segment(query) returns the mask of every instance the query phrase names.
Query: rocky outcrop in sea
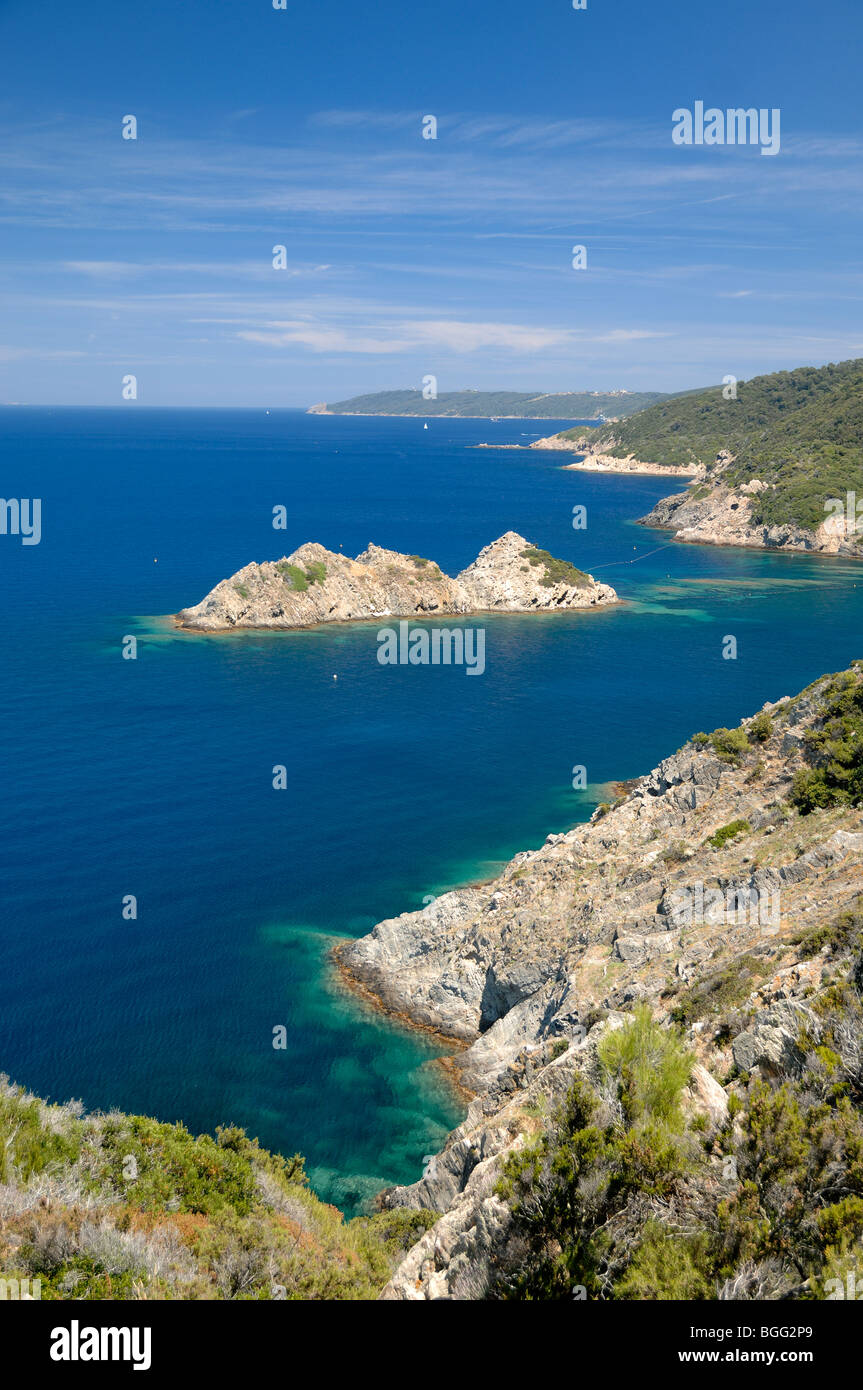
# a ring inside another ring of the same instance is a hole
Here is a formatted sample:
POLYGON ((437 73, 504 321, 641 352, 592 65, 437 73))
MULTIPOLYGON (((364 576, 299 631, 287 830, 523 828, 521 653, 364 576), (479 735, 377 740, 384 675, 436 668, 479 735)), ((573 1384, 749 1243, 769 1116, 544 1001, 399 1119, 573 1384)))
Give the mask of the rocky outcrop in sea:
POLYGON ((483 549, 473 563, 452 579, 431 560, 371 546, 354 559, 314 543, 305 544, 279 561, 250 564, 217 585, 201 602, 176 614, 176 620, 183 628, 212 632, 240 628, 288 629, 333 622, 395 617, 416 618, 484 612, 527 613, 599 607, 618 602, 615 590, 565 562, 554 558, 511 530, 483 549))

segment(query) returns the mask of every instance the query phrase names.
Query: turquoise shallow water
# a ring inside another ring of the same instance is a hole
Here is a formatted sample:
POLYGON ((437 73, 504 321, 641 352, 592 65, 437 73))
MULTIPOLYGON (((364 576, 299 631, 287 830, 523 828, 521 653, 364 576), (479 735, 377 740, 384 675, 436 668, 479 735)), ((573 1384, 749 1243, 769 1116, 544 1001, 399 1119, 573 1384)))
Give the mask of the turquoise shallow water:
POLYGON ((183 1119, 195 1131, 239 1122, 274 1149, 305 1152, 318 1191, 353 1212, 383 1184, 411 1180, 463 1111, 433 1061, 442 1048, 372 1012, 338 988, 327 965, 329 946, 450 886, 493 873, 501 860, 588 815, 609 781, 645 771, 697 729, 728 723, 859 655, 863 570, 846 562, 677 545, 632 523, 669 487, 663 480, 563 473, 558 456, 472 449, 477 441, 526 442, 554 426, 519 422, 368 420, 253 411, 62 411, 0 410, 5 495, 43 498, 43 542, 34 548, 0 536, 4 608, 0 678, 2 965, 0 972, 0 1067, 41 1094, 183 1119), (615 584, 626 603, 603 613, 485 619, 487 672, 472 679, 456 668, 380 667, 374 625, 208 638, 177 633, 164 618, 252 559, 277 558, 308 538, 356 554, 371 540, 461 569, 489 541, 510 527, 615 584), (120 660, 121 639, 131 632, 140 638, 138 661, 120 660), (288 507, 289 531, 272 532, 273 505, 288 507), (572 766, 587 767, 588 793, 572 792, 572 766), (588 530, 572 530, 572 505, 588 506, 588 530), (272 790, 273 764, 288 767, 289 789, 272 790), (121 898, 135 893, 139 919, 122 920, 121 898), (737 637, 738 660, 722 660, 722 638, 737 637), (288 1049, 271 1048, 273 1026, 287 1026, 288 1049))

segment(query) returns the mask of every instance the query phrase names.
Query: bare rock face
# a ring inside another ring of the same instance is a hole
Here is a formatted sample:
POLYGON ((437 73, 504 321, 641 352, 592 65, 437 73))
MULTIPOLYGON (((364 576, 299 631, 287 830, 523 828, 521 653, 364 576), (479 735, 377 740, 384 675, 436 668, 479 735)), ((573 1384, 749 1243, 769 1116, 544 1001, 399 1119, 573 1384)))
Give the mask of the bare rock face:
POLYGON ((515 532, 508 532, 482 551, 475 561, 456 578, 446 576, 433 561, 371 546, 354 559, 327 550, 317 543, 307 543, 280 561, 250 564, 216 586, 201 602, 175 615, 183 628, 213 632, 238 628, 288 629, 330 622, 397 617, 425 617, 489 611, 524 612, 593 607, 617 602, 617 595, 611 587, 537 549, 515 532))
POLYGON ((633 1004, 644 1002, 660 1020, 671 1018, 691 991, 735 981, 735 1031, 730 1044, 702 1021, 690 1025, 686 1040, 697 1056, 683 1104, 713 1133, 728 1122, 727 1093, 715 1078, 731 1069, 768 1076, 798 1070, 802 1036, 819 1041, 819 1022, 809 998, 821 985, 823 957, 809 958, 799 941, 828 927, 863 894, 863 810, 842 805, 800 816, 788 799, 795 771, 805 766, 805 734, 823 718, 826 677, 800 695, 764 706, 740 755, 723 756, 724 745, 699 738, 667 758, 588 824, 549 837, 540 849, 519 854, 488 884, 445 894, 422 910, 389 920, 336 952, 343 969, 400 1013, 469 1044, 455 1061, 461 1080, 474 1094, 466 1117, 416 1183, 383 1194, 383 1205, 426 1207, 442 1215, 408 1255, 381 1296, 389 1300, 485 1298, 516 1237, 507 1208, 494 1191, 506 1157, 531 1139, 537 1112, 552 1113, 577 1072, 595 1080, 596 1042, 606 1028, 621 1026, 633 1004))
POLYGON ((692 1113, 703 1115, 707 1121, 710 1132, 718 1131, 726 1121, 729 1113, 728 1098, 722 1086, 700 1063, 696 1063, 693 1068, 689 1083, 684 1095, 684 1109, 692 1113))
POLYGON ((863 814, 853 808, 800 818, 786 801, 795 771, 804 766, 804 736, 819 714, 816 694, 808 692, 765 708, 772 731, 738 762, 718 755, 710 745, 687 745, 637 782, 615 807, 566 833, 550 836, 541 849, 518 854, 490 884, 447 893, 423 909, 379 924, 372 933, 339 949, 342 966, 395 1010, 424 1025, 472 1044, 457 1062, 467 1086, 479 1091, 493 1085, 521 1048, 568 1036, 590 1010, 623 1008, 640 998, 658 1004, 671 979, 687 982, 698 977, 708 964, 753 945, 771 952, 795 923, 820 926, 863 890, 863 814), (733 824, 742 827, 732 837, 713 838, 733 824))
POLYGON ((471 609, 482 611, 524 612, 539 609, 582 607, 616 601, 616 593, 610 586, 598 583, 590 576, 534 547, 515 532, 508 533, 484 548, 473 563, 459 574, 458 581, 471 609))
POLYGON ((752 499, 769 486, 757 478, 733 489, 719 481, 703 496, 686 491, 660 500, 648 515, 640 519, 641 525, 674 530, 676 540, 690 543, 772 548, 836 555, 863 557, 863 547, 859 536, 848 532, 843 518, 828 516, 815 530, 793 524, 767 526, 754 522, 752 514, 752 499))

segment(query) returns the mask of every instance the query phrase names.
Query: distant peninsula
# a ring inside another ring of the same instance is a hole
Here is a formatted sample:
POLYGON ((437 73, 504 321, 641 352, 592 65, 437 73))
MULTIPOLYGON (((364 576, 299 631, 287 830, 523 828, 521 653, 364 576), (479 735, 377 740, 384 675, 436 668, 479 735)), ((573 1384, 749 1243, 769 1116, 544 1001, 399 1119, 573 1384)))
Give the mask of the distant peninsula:
POLYGON ((616 591, 571 564, 535 547, 523 537, 511 530, 483 549, 475 561, 455 578, 447 577, 434 562, 418 555, 407 555, 371 545, 355 559, 328 550, 318 543, 306 543, 282 560, 250 564, 217 585, 201 602, 176 614, 176 622, 185 629, 214 632, 240 628, 291 629, 332 622, 357 621, 389 617, 421 618, 482 612, 523 613, 597 607, 618 602, 616 591))
POLYGON ((652 405, 633 418, 596 427, 582 426, 536 442, 529 447, 567 450, 582 457, 569 466, 585 469, 693 475, 688 489, 659 501, 641 523, 674 531, 677 541, 803 551, 863 558, 863 358, 819 368, 798 368, 690 393, 652 405))
POLYGON ((442 392, 432 399, 426 399, 420 389, 404 389, 372 393, 333 403, 318 403, 309 409, 310 414, 432 417, 556 419, 591 420, 608 417, 622 419, 670 397, 665 393, 649 391, 633 392, 624 390, 545 393, 528 392, 467 390, 442 392))

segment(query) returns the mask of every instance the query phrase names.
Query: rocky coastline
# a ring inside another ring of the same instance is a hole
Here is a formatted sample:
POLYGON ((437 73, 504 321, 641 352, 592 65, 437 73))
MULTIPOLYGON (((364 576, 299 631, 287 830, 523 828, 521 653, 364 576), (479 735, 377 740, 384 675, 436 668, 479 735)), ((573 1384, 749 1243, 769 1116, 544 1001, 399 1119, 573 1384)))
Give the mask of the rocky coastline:
MULTIPOLYGON (((751 961, 752 980, 741 1001, 747 1019, 733 1038, 714 1036, 696 1023, 686 1036, 699 1061, 690 1082, 688 1103, 713 1121, 727 1113, 727 1095, 716 1079, 735 1067, 768 1076, 792 1057, 802 1021, 815 1028, 808 999, 821 983, 823 960, 794 944, 801 924, 816 935, 863 891, 863 812, 848 805, 801 815, 789 799, 795 776, 806 768, 807 736, 823 722, 827 677, 794 699, 784 697, 743 722, 739 730, 699 736, 635 782, 612 806, 598 809, 589 823, 549 837, 541 848, 516 855, 498 877, 485 884, 444 894, 422 909, 379 923, 369 935, 337 947, 338 966, 390 1010, 462 1045, 448 1063, 473 1097, 465 1120, 415 1184, 382 1194, 384 1207, 417 1207, 440 1213, 440 1218, 406 1258, 382 1295, 388 1299, 481 1298, 506 1243, 511 1214, 495 1191, 504 1161, 529 1141, 534 1110, 559 1102, 576 1075, 591 1075, 599 1038, 638 1004, 647 1004, 657 1019, 668 1021, 680 994, 751 961)), ((857 667, 847 679, 863 680, 857 667)))
POLYGON ((630 454, 622 457, 600 450, 587 438, 569 439, 559 433, 533 442, 528 447, 535 450, 558 451, 580 454, 584 457, 562 467, 582 471, 628 473, 676 476, 688 478, 703 478, 705 470, 701 465, 685 467, 641 460, 630 454))
POLYGON ((190 631, 220 632, 239 629, 293 629, 327 623, 392 618, 422 618, 479 613, 532 613, 594 608, 619 602, 614 588, 539 549, 511 530, 483 549, 472 564, 451 579, 433 561, 371 546, 354 559, 309 542, 279 561, 250 564, 219 584, 199 603, 174 615, 177 626, 190 631))
MULTIPOLYGON (((631 454, 619 457, 600 448, 587 437, 572 439, 558 433, 525 446, 534 449, 579 453, 584 456, 562 467, 576 471, 666 475, 688 479, 687 489, 659 500, 647 515, 637 519, 640 525, 673 532, 676 542, 773 549, 863 558, 863 539, 845 517, 830 515, 816 528, 793 524, 762 525, 753 515, 755 500, 772 485, 754 476, 745 483, 729 484, 726 476, 735 456, 723 449, 708 468, 700 463, 688 467, 644 461, 631 454)), ((605 441, 606 450, 616 443, 612 437, 605 441)))
POLYGON ((753 501, 766 485, 757 478, 735 488, 717 481, 706 493, 696 487, 695 494, 690 490, 661 499, 647 515, 637 520, 643 526, 674 531, 674 540, 685 543, 777 549, 863 559, 863 538, 848 529, 844 517, 828 516, 816 529, 790 524, 766 526, 753 519, 753 501))

